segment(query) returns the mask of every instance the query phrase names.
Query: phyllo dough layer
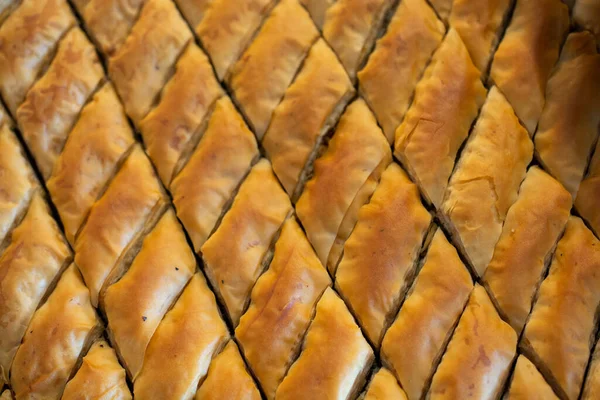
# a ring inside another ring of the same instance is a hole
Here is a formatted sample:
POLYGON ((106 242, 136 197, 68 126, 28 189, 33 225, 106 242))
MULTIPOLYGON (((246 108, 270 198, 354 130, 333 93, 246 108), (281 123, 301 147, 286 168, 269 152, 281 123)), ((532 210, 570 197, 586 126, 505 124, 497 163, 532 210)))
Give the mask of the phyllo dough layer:
POLYGON ((359 208, 368 201, 378 182, 383 171, 391 161, 391 151, 373 115, 364 101, 360 99, 352 103, 343 114, 325 153, 315 161, 313 177, 307 184, 297 203, 296 211, 309 239, 322 263, 334 274, 345 242, 357 221, 359 208))
POLYGON ((509 400, 556 400, 560 399, 555 394, 552 389, 532 362, 528 360, 525 356, 519 355, 513 371, 509 389, 504 399, 509 400))
POLYGON ((225 215, 216 231, 204 244, 201 249, 205 265, 205 271, 218 297, 225 305, 230 319, 236 327, 248 303, 252 287, 266 266, 267 253, 281 226, 292 209, 290 200, 277 181, 267 160, 263 159, 254 166, 246 179, 242 184, 229 210, 225 215))
POLYGON ((445 33, 444 25, 436 16, 434 12, 425 0, 402 0, 395 12, 384 36, 378 40, 375 48, 368 60, 366 65, 358 74, 359 87, 361 94, 370 106, 375 114, 388 141, 393 143, 395 132, 410 104, 414 90, 434 51, 440 44, 445 33))
POLYGON ((600 140, 599 140, 596 147, 593 158, 589 167, 588 174, 581 184, 575 203, 575 207, 582 217, 583 219, 587 221, 596 235, 600 236, 600 207, 598 206, 600 197, 600 140))
POLYGON ((482 276, 493 255, 494 247, 500 236, 507 212, 516 199, 519 187, 526 174, 526 169, 533 156, 533 144, 526 130, 521 126, 510 105, 498 89, 494 86, 490 91, 476 124, 460 156, 447 188, 441 208, 442 217, 469 263, 478 276, 482 276))
POLYGON ((473 287, 473 283, 467 269, 461 261, 455 249, 450 245, 442 231, 438 229, 434 236, 418 276, 401 308, 397 317, 387 332, 382 342, 381 355, 383 361, 395 374, 409 398, 421 398, 427 388, 464 306, 473 287))
POLYGON ((486 91, 479 78, 480 73, 474 65, 458 33, 451 28, 436 52, 422 79, 416 87, 413 103, 407 113, 404 120, 395 132, 395 149, 394 154, 401 162, 412 178, 419 186, 425 198, 437 208, 441 206, 445 190, 454 166, 458 151, 468 134, 472 123, 485 100, 486 91))
POLYGON ((316 314, 306 335, 301 354, 293 365, 277 390, 276 399, 326 398, 337 399, 345 399, 356 396, 364 384, 365 378, 373 360, 373 351, 362 334, 344 303, 332 289, 328 288, 317 304, 316 314))
POLYGON ((384 334, 398 311, 399 306, 415 275, 421 249, 432 218, 420 201, 418 190, 398 165, 392 162, 382 174, 381 181, 375 190, 370 202, 361 207, 358 214, 358 222, 344 246, 344 254, 336 273, 336 287, 355 315, 370 342, 379 347, 384 334))
POLYGON ((600 130, 600 56, 597 52, 594 38, 590 32, 570 33, 561 52, 561 56, 547 85, 545 105, 535 137, 535 147, 539 160, 546 170, 565 186, 575 199, 600 130))
POLYGON ((534 134, 545 103, 545 95, 547 80, 559 56, 560 47, 566 35, 569 25, 569 17, 568 8, 561 0, 518 0, 516 4, 511 21, 495 54, 491 69, 490 78, 500 89, 514 108, 517 115, 532 136, 534 134))
POLYGON ((268 398, 274 398, 277 388, 300 350, 300 345, 314 313, 315 306, 325 289, 332 284, 327 272, 321 264, 305 236, 295 220, 291 218, 285 222, 280 236, 276 244, 273 259, 268 270, 259 278, 252 292, 250 305, 247 312, 242 317, 235 333, 244 354, 268 398))
POLYGON ((515 356, 517 343, 517 336, 513 329, 501 319, 497 313, 484 288, 480 285, 476 285, 470 296, 466 307, 450 341, 447 349, 433 378, 427 399, 463 399, 467 398, 488 399, 497 399, 501 394, 515 356))
POLYGON ((370 382, 364 395, 363 400, 408 400, 408 399, 405 393, 399 385, 393 374, 388 370, 382 367, 373 377, 370 382))
POLYGON ((495 246, 493 256, 483 276, 483 282, 489 290, 492 299, 497 305, 501 313, 517 332, 521 332, 529 315, 537 289, 549 264, 556 245, 566 225, 572 205, 569 193, 558 182, 545 172, 537 167, 531 167, 528 172, 520 188, 518 197, 508 212, 499 238, 495 246))
POLYGON ((600 276, 598 272, 600 265, 600 242, 584 224, 580 218, 570 216, 563 238, 558 243, 548 276, 541 284, 537 300, 525 328, 521 345, 527 355, 537 366, 561 398, 577 399, 583 382, 585 372, 594 342, 597 309, 600 304, 600 276))

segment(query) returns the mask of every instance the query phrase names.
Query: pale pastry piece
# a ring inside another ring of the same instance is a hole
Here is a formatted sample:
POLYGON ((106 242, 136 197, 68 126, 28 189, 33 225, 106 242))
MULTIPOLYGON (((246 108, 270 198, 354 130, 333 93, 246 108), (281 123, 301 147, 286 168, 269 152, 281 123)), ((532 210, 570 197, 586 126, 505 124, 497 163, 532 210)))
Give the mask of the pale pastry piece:
POLYGON ((326 288, 331 285, 331 280, 295 219, 290 217, 285 223, 275 247, 274 256, 269 268, 258 280, 252 291, 250 306, 241 319, 235 333, 247 361, 261 385, 268 399, 273 399, 277 388, 300 351, 302 340, 313 316, 316 303, 326 288))
POLYGON ((519 187, 526 175, 527 167, 533 156, 533 144, 525 128, 521 126, 512 108, 500 91, 494 86, 490 92, 475 126, 464 148, 448 185, 441 208, 444 220, 470 265, 478 276, 482 276, 493 255, 495 245, 500 237, 507 212, 517 198, 519 187))
MULTIPOLYGON (((20 0, 0 0, 0 24, 9 16, 18 5, 20 5, 20 0)), ((9 400, 10 398, 10 391, 8 391, 9 400)), ((1 394, 4 396, 7 391, 1 394)), ((4 399, 5 398, 1 397, 0 398, 4 399)))
POLYGON ((216 0, 173 0, 177 5, 184 17, 192 28, 196 27, 203 19, 207 11, 210 7, 216 0))
POLYGON ((210 56, 219 80, 227 79, 231 68, 251 41, 263 21, 278 0, 212 0, 210 5, 201 21, 195 28, 197 34, 204 48, 210 56))
POLYGON ((217 224, 237 188, 250 169, 252 164, 259 156, 256 139, 228 97, 224 96, 217 101, 205 131, 198 145, 187 164, 173 181, 171 191, 177 214, 189 234, 195 250, 199 252, 217 224))
POLYGON ((25 214, 34 192, 39 186, 37 179, 20 145, 18 140, 7 124, 0 126, 0 171, 2 171, 0 182, 0 253, 5 246, 5 243, 11 230, 18 224, 25 214))
POLYGON ((581 400, 591 400, 596 399, 600 397, 600 346, 598 341, 596 345, 587 374, 585 384, 582 390, 581 397, 580 395, 581 400))
POLYGON ((508 17, 512 7, 512 0, 489 0, 485 1, 471 0, 453 0, 451 13, 448 20, 450 25, 458 32, 467 48, 475 66, 479 69, 482 74, 486 74, 495 49, 497 48, 501 35, 504 30, 504 24, 508 17))
POLYGON ((11 371, 11 386, 17 399, 56 399, 60 397, 72 372, 85 352, 100 335, 103 327, 90 301, 90 293, 74 263, 65 270, 48 300, 37 311, 28 327, 22 343, 15 356, 11 371))
POLYGON ((550 386, 545 380, 534 364, 523 355, 519 355, 512 376, 509 389, 503 398, 505 400, 556 400, 560 399, 555 394, 550 386))
POLYGON ((234 98, 249 122, 251 128, 260 141, 270 122, 272 113, 281 100, 286 90, 292 81, 312 44, 317 39, 319 34, 306 10, 295 0, 282 0, 273 10, 265 22, 252 43, 233 67, 228 82, 234 98))
POLYGON ((600 276, 597 271, 600 267, 600 242, 584 224, 579 217, 570 216, 563 238, 558 243, 547 278, 541 284, 536 301, 524 331, 521 345, 528 358, 533 361, 556 391, 560 398, 577 399, 582 385, 586 368, 592 349, 595 336, 596 311, 600 302, 600 276))
POLYGON ((484 288, 480 285, 476 285, 470 296, 464 311, 432 380, 431 386, 427 395, 427 399, 464 399, 468 398, 485 399, 497 399, 501 394, 515 356, 517 343, 517 336, 513 329, 499 317, 484 288))
POLYGON ((447 21, 450 14, 453 8, 454 0, 428 0, 438 15, 443 21, 447 21))
POLYGON ((421 269, 396 318, 384 337, 381 348, 381 356, 384 362, 396 375, 409 398, 420 399, 429 384, 459 318, 473 286, 469 272, 461 261, 455 248, 449 243, 441 229, 438 229, 433 238, 421 269))
POLYGON ((575 203, 575 207, 579 213, 589 224, 592 230, 600 237, 600 207, 598 207, 598 200, 600 197, 600 141, 599 139, 589 169, 588 174, 581 184, 579 190, 575 203))
POLYGON ((390 371, 382 367, 374 376, 369 384, 364 397, 363 400, 409 400, 405 393, 399 385, 394 376, 390 371))
POLYGON ((210 62, 207 57, 199 47, 193 43, 189 43, 186 49, 177 62, 173 76, 165 86, 161 94, 160 103, 140 122, 140 129, 147 152, 154 164, 163 183, 168 187, 181 168, 180 164, 186 157, 197 143, 203 131, 203 125, 211 111, 217 99, 223 95, 223 91, 215 77, 210 62))
POLYGON ((137 20, 125 42, 110 58, 108 64, 108 73, 118 92, 128 114, 137 125, 150 110, 165 83, 178 57, 192 38, 192 34, 174 4, 171 0, 147 0, 141 11, 137 20))
POLYGON ((422 79, 416 87, 413 103, 395 134, 395 149, 394 154, 400 161, 420 188, 425 198, 437 208, 441 206, 445 190, 454 166, 458 151, 468 135, 471 126, 485 100, 486 91, 481 82, 479 72, 472 62, 467 50, 457 32, 451 29, 435 54, 422 79))
POLYGON ((197 273, 191 280, 174 306, 166 315, 154 334, 146 351, 143 368, 134 383, 134 397, 142 399, 191 399, 196 391, 200 380, 206 375, 212 358, 223 346, 229 337, 226 325, 220 317, 214 295, 208 287, 202 275, 197 273))
POLYGON ((517 115, 532 136, 534 133, 544 106, 547 80, 559 56, 560 47, 565 37, 569 27, 568 7, 561 0, 534 0, 524 1, 517 1, 511 21, 495 54, 491 69, 490 77, 493 83, 498 86, 513 107, 517 115))
POLYGON ((60 39, 76 22, 75 18, 66 0, 22 0, 20 5, 4 22, 0 27, 0 92, 9 110, 15 115, 18 107, 24 100, 28 91, 46 65, 50 62, 52 56, 60 39))
POLYGON ((215 357, 211 363, 206 377, 195 396, 195 400, 260 400, 261 396, 252 378, 248 372, 237 348, 234 342, 230 341, 225 347, 221 353, 215 357))
MULTIPOLYGON (((193 253, 187 243, 185 235, 172 209, 168 209, 163 215, 155 227, 144 239, 140 250, 127 271, 119 281, 108 287, 102 300, 103 308, 107 318, 109 335, 130 377, 135 380, 143 364, 145 351, 155 331, 167 311, 175 301, 195 271, 196 263, 193 253)), ((109 276, 107 284, 114 278, 109 276)))
POLYGON ((576 0, 573 10, 573 14, 572 18, 577 25, 592 32, 594 34, 598 47, 600 47, 600 4, 595 0, 576 0))
POLYGON ((277 390, 276 396, 277 400, 294 399, 346 399, 355 397, 362 388, 368 371, 374 359, 373 351, 363 336, 359 328, 344 303, 331 288, 327 288, 317 305, 315 316, 306 335, 300 356, 291 367, 277 390))
POLYGON ((9 389, 5 389, 0 396, 0 400, 13 400, 12 394, 10 390, 9 389))
POLYGON ((150 163, 140 146, 136 145, 129 156, 100 199, 91 208, 88 218, 75 243, 75 261, 81 271, 87 286, 90 288, 92 305, 97 306, 99 294, 108 276, 119 263, 127 261, 128 250, 135 248, 135 244, 148 230, 152 228, 166 207, 166 196, 150 163))
POLYGON ((383 37, 377 41, 375 49, 370 56, 365 67, 358 73, 359 87, 360 92, 375 114, 389 142, 393 143, 395 132, 410 104, 414 90, 434 51, 440 44, 445 33, 444 24, 439 20, 434 12, 425 0, 402 0, 399 5, 383 37))
POLYGON ((532 306, 534 297, 551 258, 554 249, 566 225, 572 204, 570 196, 560 183, 538 167, 531 167, 528 172, 520 188, 518 198, 508 212, 499 238, 495 246, 493 256, 483 275, 483 282, 489 290, 491 298, 497 305, 500 312, 517 333, 521 333, 532 306))
POLYGON ((72 0, 82 18, 89 33, 102 53, 107 56, 111 56, 115 51, 121 47, 138 17, 141 9, 148 0, 72 0))
POLYGON ((379 349, 383 335, 393 320, 416 271, 420 251, 432 218, 421 202, 418 190, 398 165, 392 162, 382 174, 381 180, 369 202, 360 208, 356 226, 344 246, 344 254, 336 273, 336 287, 356 317, 370 342, 379 349))
POLYGON ((594 146, 600 132, 600 55, 596 50, 596 43, 592 34, 586 31, 570 34, 562 50, 560 58, 547 84, 545 105, 534 140, 537 155, 546 170, 565 186, 575 199, 594 146))
POLYGON ((84 108, 66 143, 64 148, 57 160, 52 174, 46 184, 62 221, 67 239, 73 244, 80 228, 94 203, 116 173, 135 141, 132 131, 122 106, 111 84, 107 84, 99 90, 84 108))
POLYGON ((0 254, 0 385, 4 382, 8 382, 8 374, 12 361, 36 309, 52 289, 63 271, 72 260, 71 252, 55 221, 52 217, 40 191, 36 191, 23 222, 13 230, 10 245, 0 254))
POLYGON ((5 124, 9 127, 13 127, 14 124, 8 112, 5 108, 1 102, 0 103, 0 127, 3 127, 5 124))
POLYGON ((327 9, 323 30, 323 37, 331 46, 338 56, 342 64, 352 79, 354 79, 357 71, 363 64, 371 51, 384 22, 384 17, 393 4, 394 0, 338 0, 327 9))
POLYGON ((56 54, 46 73, 33 86, 17 111, 16 118, 24 139, 28 146, 44 179, 49 178, 70 132, 78 117, 84 105, 104 78, 104 73, 94 47, 79 28, 72 28, 61 41, 56 54))
POLYGON ((218 297, 224 304, 234 327, 238 324, 239 319, 248 303, 252 287, 265 268, 266 256, 272 242, 284 221, 292 210, 290 200, 278 183, 267 160, 263 159, 254 166, 235 197, 230 209, 225 215, 216 231, 201 248, 206 272, 218 297))
POLYGON ((307 168, 314 159, 325 134, 334 126, 347 104, 355 93, 351 82, 335 54, 323 39, 319 39, 312 47, 297 77, 285 93, 283 100, 274 111, 271 123, 263 139, 263 146, 273 165, 273 170, 292 199, 296 200, 301 191, 307 172, 307 168))
POLYGON ((103 340, 99 340, 93 344, 85 357, 83 357, 82 364, 73 377, 67 384, 61 400, 128 400, 132 399, 131 393, 127 385, 125 371, 120 364, 114 351, 107 342, 103 340))
POLYGON ((335 247, 341 249, 357 219, 359 207, 368 201, 383 171, 391 161, 391 152, 388 144, 372 113, 362 99, 358 99, 347 108, 340 120, 326 151, 314 164, 314 175, 307 184, 297 203, 296 211, 319 258, 333 275, 337 266, 337 259, 330 259, 330 254, 335 247), (361 199, 353 205, 355 198, 361 199))
POLYGON ((318 28, 322 30, 325 21, 326 13, 330 6, 338 0, 298 0, 309 12, 311 16, 318 28))

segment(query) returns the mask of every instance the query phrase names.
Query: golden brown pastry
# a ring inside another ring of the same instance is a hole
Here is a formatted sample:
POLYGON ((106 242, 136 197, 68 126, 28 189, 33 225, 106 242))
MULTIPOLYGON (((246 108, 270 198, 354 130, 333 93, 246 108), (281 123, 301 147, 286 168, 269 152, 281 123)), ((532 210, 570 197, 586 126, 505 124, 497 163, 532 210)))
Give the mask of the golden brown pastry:
POLYGON ((344 246, 344 254, 336 273, 336 288, 352 310, 370 342, 378 349, 385 332, 395 316, 416 271, 419 254, 431 221, 431 215, 422 205, 418 190, 398 165, 392 162, 382 174, 380 183, 374 192, 370 202, 361 207, 356 226, 344 246))
POLYGON ((375 114, 389 142, 393 143, 395 131, 402 120, 412 98, 414 90, 434 51, 441 42, 445 32, 445 27, 425 0, 402 0, 399 5, 383 37, 377 41, 376 47, 369 57, 367 64, 358 74, 360 92, 375 114))
POLYGON ((396 375, 409 398, 421 398, 440 360, 473 286, 471 278, 454 247, 448 242, 442 231, 438 228, 431 243, 422 268, 404 302, 396 319, 387 332, 382 342, 381 356, 385 363, 396 375))
POLYGON ((344 303, 332 289, 328 288, 318 302, 315 316, 306 335, 300 356, 291 367, 277 390, 276 398, 281 400, 290 399, 347 399, 356 396, 363 386, 368 371, 374 358, 373 351, 363 336, 359 328, 344 303))
POLYGON ((218 297, 225 305, 229 316, 235 327, 247 305, 252 287, 264 269, 267 251, 285 219, 292 210, 290 200, 278 183, 267 160, 263 159, 254 166, 246 179, 242 184, 229 210, 225 215, 216 231, 204 244, 201 249, 205 266, 205 271, 218 297))
POLYGON ((212 0, 210 5, 200 23, 196 26, 195 30, 204 48, 210 56, 215 68, 218 78, 222 80, 227 79, 231 68, 251 41, 262 22, 277 2, 277 0, 212 0))
POLYGON ((76 22, 69 6, 67 0, 22 0, 20 6, 12 12, 0 27, 0 92, 9 110, 15 115, 18 107, 24 100, 27 93, 41 72, 50 61, 60 39, 76 22))
POLYGON ((447 21, 451 11, 453 9, 453 5, 454 1, 452 0, 430 0, 430 3, 438 15, 443 21, 447 21))
POLYGON ((0 216, 0 253, 7 243, 6 241, 11 230, 20 222, 28 207, 34 192, 38 186, 38 182, 31 167, 24 154, 18 140, 7 124, 0 126, 0 171, 2 171, 0 182, 0 216))
POLYGON ((550 260, 553 251, 566 225, 572 204, 569 194, 560 183, 538 167, 531 167, 528 172, 521 186, 517 200, 508 211, 500 237, 495 246, 493 256, 483 276, 483 282, 489 290, 491 297, 504 317, 519 334, 522 330, 532 307, 533 300, 540 282, 550 260))
POLYGON ((89 33, 102 53, 109 56, 119 49, 127 37, 139 15, 140 10, 147 0, 72 0, 75 6, 82 18, 89 33))
POLYGON ((335 54, 323 39, 319 39, 312 47, 298 75, 286 92, 281 102, 274 111, 271 123, 263 139, 263 145, 273 165, 273 170, 292 199, 296 200, 302 189, 303 182, 306 178, 308 165, 314 159, 325 134, 334 126, 347 104, 354 95, 355 91, 347 75, 335 54))
POLYGON ((580 395, 581 400, 591 400, 596 399, 600 397, 600 346, 597 342, 591 361, 587 374, 585 384, 582 390, 581 397, 580 395))
POLYGON ((524 331, 522 346, 528 358, 536 364, 561 398, 577 399, 582 385, 586 368, 592 349, 595 334, 596 312, 600 303, 600 276, 598 272, 600 265, 600 242, 578 217, 570 216, 563 238, 558 243, 548 276, 541 284, 537 299, 524 331))
POLYGON ((206 378, 202 383, 195 397, 195 400, 260 400, 261 396, 252 378, 248 372, 237 348, 234 342, 230 341, 219 355, 217 355, 211 363, 206 378))
POLYGON ((578 26, 590 31, 594 34, 598 46, 600 47, 600 4, 595 0, 576 0, 573 10, 573 20, 578 26))
POLYGON ((108 84, 99 90, 83 109, 76 124, 72 130, 62 152, 58 158, 52 174, 47 182, 48 189, 61 218, 67 239, 73 244, 80 228, 94 203, 116 173, 135 141, 127 118, 112 85, 108 84))
POLYGON ((140 129, 144 142, 146 150, 157 170, 160 177, 165 186, 169 187, 173 179, 179 171, 181 164, 189 154, 203 132, 202 124, 206 119, 218 98, 222 96, 223 91, 215 77, 210 62, 207 57, 197 45, 190 43, 175 65, 174 75, 164 87, 161 94, 160 103, 140 122, 140 129))
POLYGON ((509 389, 503 398, 506 400, 558 400, 552 389, 535 366, 535 365, 524 356, 520 355, 517 360, 516 365, 513 371, 509 389))
POLYGON ((9 126, 7 127, 11 127, 13 126, 13 122, 7 111, 2 104, 1 102, 0 104, 0 127, 2 127, 5 125, 9 126))
POLYGON ((599 139, 586 177, 581 183, 577 197, 575 201, 575 207, 580 214, 588 223, 597 236, 600 236, 600 209, 598 206, 598 200, 600 197, 600 141, 599 139))
POLYGON ((15 356, 11 370, 11 386, 17 399, 59 399, 67 382, 80 358, 100 334, 103 327, 90 301, 90 293, 74 263, 65 271, 47 301, 37 311, 28 327, 22 343, 15 356))
POLYGON ((488 72, 489 64, 500 39, 500 35, 504 32, 504 24, 507 19, 512 7, 512 0, 489 0, 485 1, 471 0, 454 0, 449 18, 449 24, 458 32, 467 48, 475 66, 484 74, 488 72))
MULTIPOLYGON (((155 227, 144 239, 140 250, 130 267, 119 281, 108 287, 102 300, 104 309, 108 322, 109 335, 129 375, 135 380, 143 364, 145 351, 156 329, 165 314, 175 301, 195 271, 196 263, 193 253, 187 243, 185 235, 172 209, 168 209, 155 227)), ((112 276, 108 279, 107 284, 117 278, 112 276)))
POLYGON ((296 212, 306 231, 307 235, 322 263, 334 274, 343 246, 358 218, 358 210, 370 197, 383 171, 391 161, 391 151, 373 115, 364 101, 359 98, 349 106, 342 116, 326 151, 314 164, 314 175, 307 184, 297 203, 296 212))
POLYGON ((25 100, 17 110, 16 118, 24 139, 33 155, 44 179, 48 179, 61 152, 69 134, 83 107, 96 88, 104 78, 103 70, 94 48, 85 35, 79 28, 72 28, 61 41, 54 59, 41 79, 36 82, 27 94, 25 100))
POLYGON ((408 400, 407 396, 399 385, 394 376, 390 371, 382 367, 374 376, 369 384, 365 395, 363 399, 366 400, 408 400))
POLYGON ((321 31, 325 21, 326 13, 330 6, 338 0, 299 0, 300 3, 308 10, 316 25, 317 25, 321 31))
POLYGON ((300 351, 302 340, 314 313, 315 306, 325 289, 331 285, 331 280, 326 270, 319 261, 311 246, 295 219, 290 217, 285 223, 275 247, 274 257, 268 270, 258 280, 252 291, 250 306, 241 319, 235 333, 247 361, 261 385, 268 399, 274 398, 277 388, 300 351))
POLYGON ((126 258, 128 252, 145 232, 153 227, 165 208, 165 195, 148 159, 137 144, 100 199, 91 208, 88 218, 75 243, 75 260, 90 290, 92 304, 97 307, 99 294, 109 274, 126 258))
POLYGON ((93 344, 85 357, 83 357, 82 364, 74 376, 67 384, 61 400, 128 400, 132 399, 131 393, 127 385, 125 370, 121 366, 114 351, 107 342, 103 340, 99 340, 93 344))
POLYGON ((189 23, 191 27, 195 27, 202 21, 204 17, 206 12, 210 7, 216 0, 174 0, 183 15, 189 23))
POLYGON ((437 208, 441 206, 444 193, 454 166, 458 150, 468 135, 470 127, 485 99, 486 91, 480 80, 480 73, 474 65, 458 33, 451 29, 435 54, 422 79, 416 87, 413 103, 395 134, 395 149, 394 154, 400 161, 420 188, 425 198, 437 208))
POLYGON ((34 195, 26 215, 20 224, 12 231, 10 243, 0 255, 0 387, 3 382, 8 382, 8 374, 12 361, 36 309, 53 288, 59 276, 72 260, 71 252, 56 223, 53 219, 40 191, 37 191, 34 195))
POLYGON ((493 255, 495 245, 501 234, 504 221, 509 208, 517 198, 519 187, 526 174, 527 166, 533 157, 533 144, 526 130, 520 124, 512 108, 500 91, 494 86, 490 91, 476 124, 463 150, 448 184, 441 210, 444 215, 444 220, 470 265, 478 276, 482 276, 493 255))
POLYGON ((197 389, 199 381, 206 375, 212 358, 222 347, 228 338, 227 328, 219 314, 214 295, 208 287, 202 275, 196 273, 173 308, 168 312, 154 334, 146 351, 143 368, 134 383, 134 397, 142 399, 191 399, 197 389))
POLYGON ((173 181, 171 191, 177 214, 186 229, 197 253, 209 237, 232 198, 236 189, 250 169, 252 164, 259 156, 256 140, 228 97, 222 97, 217 101, 207 127, 198 145, 187 164, 173 181))
POLYGON ((384 22, 384 17, 393 4, 394 0, 337 0, 327 10, 323 27, 323 37, 331 46, 338 56, 342 64, 352 79, 354 79, 357 71, 363 64, 371 51, 384 22))
POLYGON ((273 112, 284 95, 285 91, 292 81, 312 44, 318 37, 318 32, 306 10, 295 0, 282 0, 273 10, 258 33, 252 43, 233 67, 228 82, 234 98, 247 118, 251 128, 260 141, 268 126, 273 112))
POLYGON ((571 195, 575 198, 589 160, 591 152, 600 132, 600 55, 596 50, 596 43, 592 34, 587 32, 570 33, 562 50, 560 58, 547 84, 545 105, 535 137, 535 148, 539 159, 545 169, 567 188, 571 195))
POLYGON ((469 298, 468 302, 433 378, 427 397, 429 399, 464 399, 468 398, 485 399, 497 399, 501 394, 516 352, 517 336, 513 329, 501 319, 497 313, 484 288, 480 285, 476 285, 469 298))
MULTIPOLYGON (((0 3, 0 24, 11 14, 18 5, 20 5, 20 1, 18 0, 1 0, 0 3)), ((8 390, 8 397, 10 400, 10 393, 8 390)), ((2 393, 3 397, 7 391, 6 391, 2 393)), ((0 398, 4 399, 5 398, 1 397, 0 398)))
POLYGON ((165 83, 178 57, 183 50, 187 42, 192 39, 192 35, 187 25, 171 0, 147 0, 141 11, 139 16, 129 35, 121 47, 110 58, 108 64, 108 71, 111 79, 114 83, 128 115, 137 125, 150 110, 165 83))
POLYGON ((559 51, 569 26, 568 7, 559 0, 518 0, 516 4, 510 23, 494 57, 491 69, 490 78, 500 89, 513 107, 517 115, 532 136, 534 133, 544 106, 546 85, 553 67, 559 56, 559 51))

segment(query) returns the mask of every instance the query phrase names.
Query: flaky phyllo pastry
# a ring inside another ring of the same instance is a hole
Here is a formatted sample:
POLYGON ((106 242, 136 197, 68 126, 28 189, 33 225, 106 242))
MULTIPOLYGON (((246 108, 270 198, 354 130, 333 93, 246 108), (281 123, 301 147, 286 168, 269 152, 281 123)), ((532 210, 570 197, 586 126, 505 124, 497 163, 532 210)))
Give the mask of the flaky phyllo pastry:
POLYGON ((600 0, 0 0, 0 400, 537 400, 600 400, 600 0))

